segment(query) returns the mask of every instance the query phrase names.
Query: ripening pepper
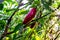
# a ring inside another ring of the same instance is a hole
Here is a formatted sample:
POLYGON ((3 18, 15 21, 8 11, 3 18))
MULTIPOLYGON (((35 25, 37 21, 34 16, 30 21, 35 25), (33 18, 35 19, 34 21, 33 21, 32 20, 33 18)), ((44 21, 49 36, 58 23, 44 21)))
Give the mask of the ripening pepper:
POLYGON ((35 22, 31 24, 30 28, 33 28, 35 26, 36 22, 35 22))
POLYGON ((36 12, 36 8, 31 8, 31 9, 26 16, 23 22, 23 24, 26 24, 30 22, 35 16, 36 12))
POLYGON ((33 29, 37 27, 39 25, 38 22, 33 22, 30 26, 31 29, 33 29))

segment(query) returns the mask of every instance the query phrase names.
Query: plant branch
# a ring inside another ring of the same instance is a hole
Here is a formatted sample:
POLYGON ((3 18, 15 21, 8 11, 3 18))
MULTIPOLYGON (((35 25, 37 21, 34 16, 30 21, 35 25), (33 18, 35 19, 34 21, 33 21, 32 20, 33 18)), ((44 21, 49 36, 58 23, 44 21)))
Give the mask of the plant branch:
MULTIPOLYGON (((7 21, 7 23, 4 33, 2 35, 0 40, 6 36, 6 35, 14 33, 14 31, 7 33, 9 27, 8 27, 10 23, 12 18, 16 12, 17 12, 19 7, 20 7, 20 3, 17 8, 18 9, 14 11, 14 12, 11 16, 7 21)), ((32 22, 38 21, 40 19, 52 13, 49 13, 41 17, 31 21, 32 22)), ((55 11, 54 9, 53 11, 55 11)), ((25 26, 26 26, 26 25, 25 24, 25 26)))
MULTIPOLYGON (((5 35, 8 35, 14 33, 14 31, 10 32, 9 32, 5 35)), ((50 27, 49 26, 49 31, 51 28, 58 20, 50 27)), ((43 15, 40 19, 44 17, 43 15)), ((24 26, 24 27, 28 25, 27 24, 25 25, 24 26)), ((29 25, 31 25, 30 23, 29 25)), ((46 15, 47 15, 47 14, 46 13, 46 15)), ((39 20, 39 19, 38 18, 38 20, 39 20)), ((47 32, 48 32, 48 31, 47 30, 47 32)))
MULTIPOLYGON (((2 38, 4 38, 6 36, 9 26, 10 23, 12 18, 14 15, 14 14, 19 10, 15 10, 11 16, 7 21, 7 22, 4 32, 1 36, 0 40, 2 40, 2 38)), ((19 3, 18 7, 16 8, 18 9, 19 8, 21 4, 19 3)), ((22 2, 21 0, 20 2, 22 2)))
MULTIPOLYGON (((51 13, 47 14, 37 19, 36 20, 38 20, 50 14, 51 13)), ((14 31, 10 32, 6 34, 12 34, 14 31)), ((27 27, 27 24, 23 26, 25 28, 26 25, 27 27)), ((36 21, 34 20, 31 22, 35 22, 36 21)), ((30 25, 33 23, 29 24, 30 25)))
POLYGON ((58 30, 57 35, 54 39, 55 40, 57 39, 60 33, 60 30, 59 32, 58 30))

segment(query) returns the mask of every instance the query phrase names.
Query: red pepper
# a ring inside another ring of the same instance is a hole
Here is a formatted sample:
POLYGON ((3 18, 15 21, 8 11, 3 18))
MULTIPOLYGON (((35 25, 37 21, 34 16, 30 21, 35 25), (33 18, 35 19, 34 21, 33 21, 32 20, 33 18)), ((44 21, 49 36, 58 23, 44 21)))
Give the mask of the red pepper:
POLYGON ((28 13, 25 18, 23 22, 23 24, 26 24, 32 20, 35 16, 36 12, 36 8, 32 8, 28 13))
POLYGON ((35 26, 36 22, 35 22, 31 24, 30 28, 33 28, 35 26))
POLYGON ((38 22, 33 22, 30 26, 31 30, 33 27, 33 29, 37 27, 38 26, 38 22))

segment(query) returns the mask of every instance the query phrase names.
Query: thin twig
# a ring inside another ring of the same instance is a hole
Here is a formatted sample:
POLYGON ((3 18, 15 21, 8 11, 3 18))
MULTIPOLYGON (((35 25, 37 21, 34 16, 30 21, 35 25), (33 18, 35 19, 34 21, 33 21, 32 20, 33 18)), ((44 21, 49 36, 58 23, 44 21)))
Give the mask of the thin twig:
POLYGON ((57 35, 54 39, 55 40, 57 39, 60 33, 60 30, 59 32, 58 30, 57 35))
MULTIPOLYGON (((14 15, 18 10, 15 10, 14 12, 8 20, 7 23, 4 33, 2 35, 1 40, 4 36, 5 37, 6 34, 12 34, 14 32, 11 32, 7 33, 8 27, 10 23, 12 18, 14 15)), ((36 21, 52 13, 49 13, 41 17, 34 20, 32 21, 36 21)), ((16 8, 18 9, 20 5, 16 8)))
MULTIPOLYGON (((45 31, 45 35, 44 40, 46 40, 46 36, 47 32, 49 32, 50 29, 57 23, 58 19, 57 20, 53 25, 49 27, 49 29, 45 31)), ((46 22, 49 21, 48 19, 46 22)), ((46 25, 46 24, 45 23, 45 25, 46 25)), ((47 29, 47 28, 46 27, 46 29, 47 29)))

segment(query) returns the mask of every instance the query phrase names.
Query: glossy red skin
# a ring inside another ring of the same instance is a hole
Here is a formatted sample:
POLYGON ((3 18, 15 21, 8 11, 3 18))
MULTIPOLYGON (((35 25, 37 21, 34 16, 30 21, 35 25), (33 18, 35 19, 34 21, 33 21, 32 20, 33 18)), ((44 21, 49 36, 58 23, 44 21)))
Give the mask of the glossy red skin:
POLYGON ((31 18, 34 18, 36 13, 36 8, 32 8, 28 13, 25 18, 23 22, 23 24, 26 24, 33 19, 31 18))

